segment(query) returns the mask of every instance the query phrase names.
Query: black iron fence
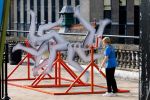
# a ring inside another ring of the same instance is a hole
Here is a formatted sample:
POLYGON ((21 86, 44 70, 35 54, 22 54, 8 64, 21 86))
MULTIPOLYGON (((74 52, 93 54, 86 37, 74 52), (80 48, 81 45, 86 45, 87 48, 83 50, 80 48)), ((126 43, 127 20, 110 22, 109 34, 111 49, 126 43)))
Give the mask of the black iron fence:
POLYGON ((3 57, 3 62, 0 68, 1 68, 0 81, 0 100, 7 100, 11 99, 8 97, 8 93, 7 80, 7 70, 8 56, 8 45, 6 42, 5 47, 5 51, 3 57))
POLYGON ((149 29, 150 21, 150 4, 149 0, 141 0, 141 9, 140 7, 141 13, 140 12, 141 16, 141 21, 140 19, 141 26, 140 24, 141 28, 140 41, 140 49, 142 52, 142 63, 141 72, 140 83, 139 87, 140 85, 139 92, 140 92, 139 95, 139 100, 150 100, 150 33, 149 35, 150 31, 150 27, 149 29))

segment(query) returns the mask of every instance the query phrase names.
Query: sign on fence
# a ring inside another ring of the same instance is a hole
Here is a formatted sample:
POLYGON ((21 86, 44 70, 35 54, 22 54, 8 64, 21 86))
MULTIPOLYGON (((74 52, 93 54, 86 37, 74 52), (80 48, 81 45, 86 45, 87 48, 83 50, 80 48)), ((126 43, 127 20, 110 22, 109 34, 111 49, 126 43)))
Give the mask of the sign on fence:
POLYGON ((2 23, 3 10, 4 0, 0 0, 0 27, 2 23))

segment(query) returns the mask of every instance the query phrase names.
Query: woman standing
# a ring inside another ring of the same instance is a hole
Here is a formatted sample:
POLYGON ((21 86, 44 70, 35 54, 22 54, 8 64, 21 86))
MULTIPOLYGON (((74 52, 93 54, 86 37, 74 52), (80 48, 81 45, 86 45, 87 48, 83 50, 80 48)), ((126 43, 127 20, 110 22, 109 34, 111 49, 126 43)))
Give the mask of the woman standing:
POLYGON ((104 67, 105 67, 106 75, 107 88, 107 92, 104 94, 102 95, 105 96, 116 96, 116 94, 118 91, 116 81, 114 76, 116 67, 117 67, 117 62, 116 60, 114 48, 112 47, 111 42, 109 37, 105 37, 105 39, 104 37, 102 41, 103 43, 104 48, 105 46, 104 54, 104 58, 101 64, 101 68, 104 67))

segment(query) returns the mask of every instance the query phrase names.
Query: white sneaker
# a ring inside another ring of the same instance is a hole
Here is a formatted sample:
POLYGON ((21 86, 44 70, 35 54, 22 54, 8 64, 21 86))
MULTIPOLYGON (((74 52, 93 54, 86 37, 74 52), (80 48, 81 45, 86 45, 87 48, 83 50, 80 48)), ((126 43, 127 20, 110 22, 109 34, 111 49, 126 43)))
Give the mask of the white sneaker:
POLYGON ((116 96, 116 93, 111 93, 105 92, 107 93, 103 94, 103 96, 110 97, 116 96))
POLYGON ((112 93, 112 96, 117 96, 117 93, 112 93))

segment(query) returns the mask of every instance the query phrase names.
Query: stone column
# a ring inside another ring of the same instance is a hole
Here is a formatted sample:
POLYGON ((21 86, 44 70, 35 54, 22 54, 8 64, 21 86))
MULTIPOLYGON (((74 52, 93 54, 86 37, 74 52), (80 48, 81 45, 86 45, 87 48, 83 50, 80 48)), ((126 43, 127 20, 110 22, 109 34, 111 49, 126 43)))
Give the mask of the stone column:
MULTIPOLYGON (((126 31, 126 35, 133 36, 134 36, 134 0, 127 0, 127 18, 126 31)), ((132 39, 127 39, 126 42, 128 43, 132 43, 135 41, 132 39)))
POLYGON ((72 0, 71 4, 74 8, 75 6, 75 0, 72 0))
POLYGON ((104 18, 104 0, 90 0, 90 19, 91 23, 95 18, 97 22, 98 20, 99 22, 99 20, 104 18))
POLYGON ((48 22, 51 22, 52 20, 52 7, 51 0, 48 0, 48 22))
MULTIPOLYGON (((110 34, 117 35, 119 34, 119 0, 111 0, 111 16, 112 24, 111 28, 112 32, 111 30, 112 33, 110 34)), ((119 40, 115 38, 113 39, 114 41, 112 42, 116 42, 119 40)))
POLYGON ((10 12, 9 21, 9 29, 14 29, 14 8, 17 6, 14 6, 14 1, 16 0, 11 0, 10 10, 11 8, 10 12))
POLYGON ((30 22, 30 0, 27 0, 27 26, 29 26, 30 22))
POLYGON ((99 19, 103 19, 104 5, 104 1, 102 0, 80 0, 80 8, 81 6, 80 11, 81 9, 81 14, 86 20, 92 22, 95 18, 98 22, 99 19))
POLYGON ((85 20, 90 21, 90 0, 80 0, 80 12, 83 17, 85 20))
MULTIPOLYGON (((24 0, 20 0, 20 30, 24 30, 24 0)), ((23 37, 23 33, 19 33, 21 34, 21 37, 23 37)))
POLYGON ((45 22, 44 17, 45 15, 44 12, 45 14, 44 9, 44 0, 41 0, 41 6, 40 4, 41 8, 40 10, 41 12, 41 24, 44 24, 45 22))
MULTIPOLYGON (((17 30, 17 0, 14 0, 14 7, 13 11, 14 15, 14 30, 17 30)), ((18 34, 14 33, 14 37, 17 37, 17 35, 18 34)))
MULTIPOLYGON (((23 1, 25 0, 20 0, 20 23, 23 24, 24 22, 24 2, 23 1)), ((22 25, 21 24, 21 26, 22 26, 22 25)))
POLYGON ((67 0, 64 0, 64 6, 68 5, 67 4, 67 0))
MULTIPOLYGON (((37 0, 34 0, 34 10, 36 17, 37 15, 37 0)), ((36 24, 37 22, 37 17, 36 19, 36 24)))
POLYGON ((56 15, 55 13, 56 17, 56 22, 59 18, 59 0, 55 0, 55 11, 56 15))

